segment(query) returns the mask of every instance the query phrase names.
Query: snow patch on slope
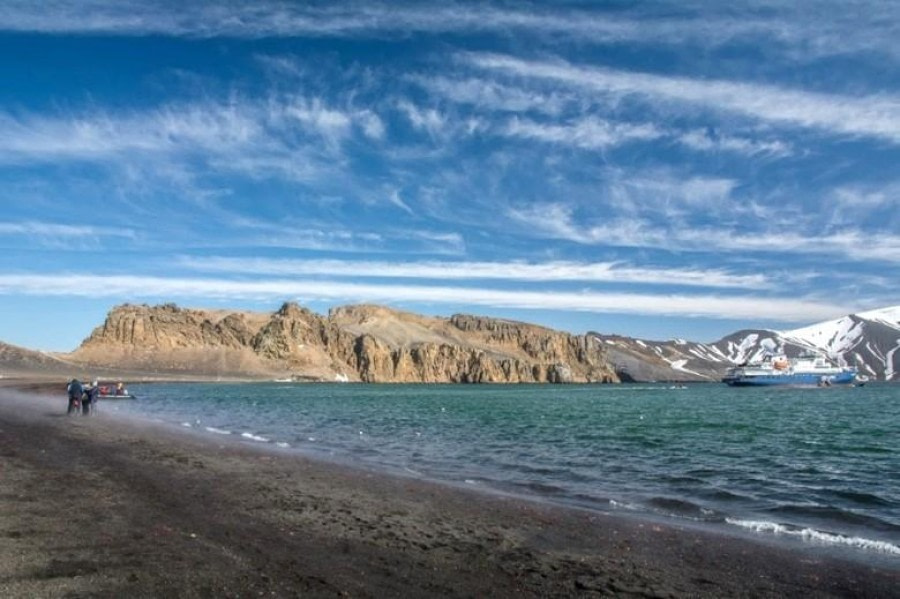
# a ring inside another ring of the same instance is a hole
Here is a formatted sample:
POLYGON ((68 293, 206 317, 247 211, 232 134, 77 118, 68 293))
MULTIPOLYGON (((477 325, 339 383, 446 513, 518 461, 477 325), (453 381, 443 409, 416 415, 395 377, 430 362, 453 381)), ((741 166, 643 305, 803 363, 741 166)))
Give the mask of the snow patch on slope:
POLYGON ((685 367, 688 360, 683 359, 671 361, 666 360, 670 365, 672 369, 678 371, 697 376, 704 378, 708 378, 706 376, 686 368, 685 367))
POLYGON ((886 308, 858 313, 857 316, 864 319, 878 322, 895 328, 900 329, 900 305, 886 308))
POLYGON ((885 360, 884 380, 889 381, 893 379, 895 372, 893 368, 893 357, 895 353, 900 347, 900 339, 897 340, 898 345, 886 353, 885 360))
POLYGON ((833 354, 849 352, 861 342, 865 332, 865 322, 852 317, 848 316, 836 320, 823 322, 806 327, 796 329, 782 333, 784 338, 799 345, 806 345, 833 354))

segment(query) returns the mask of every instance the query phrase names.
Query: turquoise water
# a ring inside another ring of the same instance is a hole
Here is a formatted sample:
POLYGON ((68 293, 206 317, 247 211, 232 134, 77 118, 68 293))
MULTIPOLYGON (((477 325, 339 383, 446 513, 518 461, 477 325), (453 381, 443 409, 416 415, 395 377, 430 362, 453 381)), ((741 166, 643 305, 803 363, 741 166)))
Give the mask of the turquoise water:
POLYGON ((900 560, 900 386, 871 384, 861 388, 797 389, 737 389, 711 383, 676 389, 660 386, 482 386, 265 384, 157 384, 131 387, 138 400, 107 402, 103 409, 139 414, 215 435, 232 435, 251 443, 328 456, 419 477, 472 486, 606 511, 626 510, 868 552, 900 560))

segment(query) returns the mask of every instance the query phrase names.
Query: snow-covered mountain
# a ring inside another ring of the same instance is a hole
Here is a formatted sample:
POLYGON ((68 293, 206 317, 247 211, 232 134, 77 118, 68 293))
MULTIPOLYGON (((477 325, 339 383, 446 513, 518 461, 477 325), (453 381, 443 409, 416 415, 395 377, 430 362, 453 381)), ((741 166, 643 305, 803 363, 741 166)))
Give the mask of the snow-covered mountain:
POLYGON ((900 305, 887 308, 849 315, 841 318, 787 331, 759 329, 742 330, 729 335, 714 343, 708 344, 677 340, 657 342, 591 333, 603 345, 620 376, 624 380, 659 381, 719 380, 729 366, 759 359, 768 352, 782 352, 791 357, 810 350, 823 353, 839 363, 856 366, 860 373, 879 380, 900 382, 900 305))

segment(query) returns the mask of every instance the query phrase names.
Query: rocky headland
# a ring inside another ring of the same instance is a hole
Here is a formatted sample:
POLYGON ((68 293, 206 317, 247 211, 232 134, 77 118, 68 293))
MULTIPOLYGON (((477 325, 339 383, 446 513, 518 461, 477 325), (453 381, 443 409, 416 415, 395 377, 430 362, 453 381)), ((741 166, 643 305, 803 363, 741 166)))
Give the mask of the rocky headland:
POLYGON ((334 308, 325 317, 293 303, 286 303, 275 313, 180 308, 172 303, 156 306, 125 304, 112 309, 103 323, 75 351, 60 358, 91 369, 116 370, 168 376, 271 378, 317 381, 351 381, 395 383, 574 383, 619 381, 602 344, 590 336, 580 336, 520 322, 460 314, 445 318, 423 316, 372 305, 357 305, 334 308))

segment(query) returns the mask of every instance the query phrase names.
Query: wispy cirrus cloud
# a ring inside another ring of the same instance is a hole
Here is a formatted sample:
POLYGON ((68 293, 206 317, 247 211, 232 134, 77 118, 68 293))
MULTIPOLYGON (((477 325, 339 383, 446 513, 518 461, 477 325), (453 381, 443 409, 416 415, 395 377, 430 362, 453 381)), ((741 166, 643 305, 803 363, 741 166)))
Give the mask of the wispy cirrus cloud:
POLYGON ((845 210, 854 215, 873 210, 884 209, 892 212, 899 217, 898 210, 900 206, 900 183, 891 183, 883 186, 865 185, 843 185, 833 189, 830 198, 840 210, 845 210))
POLYGON ((209 101, 165 105, 142 111, 119 112, 99 111, 57 115, 0 113, 0 126, 6 134, 0 138, 0 162, 21 162, 63 159, 85 161, 115 158, 129 152, 161 155, 170 154, 195 154, 211 157, 245 154, 256 156, 259 161, 280 155, 290 157, 298 150, 316 146, 304 142, 302 136, 325 140, 335 147, 356 128, 373 139, 383 135, 384 126, 377 115, 369 110, 343 110, 330 106, 318 98, 288 97, 281 100, 215 102, 209 101))
POLYGON ((27 221, 23 222, 0 222, 0 235, 20 235, 32 237, 71 238, 83 238, 116 237, 132 239, 136 237, 136 232, 130 228, 106 227, 100 226, 63 224, 34 221, 27 221))
POLYGON ((575 218, 573 208, 558 202, 508 210, 508 216, 519 223, 533 235, 566 240, 577 244, 615 246, 629 248, 652 248, 680 252, 755 252, 772 254, 776 253, 837 256, 848 260, 863 261, 875 260, 890 263, 900 263, 900 236, 890 233, 869 232, 857 229, 846 229, 836 232, 802 233, 792 229, 751 232, 707 225, 671 228, 639 218, 605 219, 599 224, 586 224, 575 218))
POLYGON ((521 113, 532 111, 553 115, 558 114, 567 106, 578 101, 576 96, 559 91, 543 92, 500 83, 496 81, 468 76, 466 77, 411 75, 406 78, 435 97, 458 104, 474 106, 488 111, 521 113))
POLYGON ((75 160, 94 160, 118 155, 131 151, 158 153, 178 151, 194 151, 213 152, 251 145, 262 133, 259 119, 243 108, 211 105, 168 106, 151 112, 113 115, 103 112, 89 114, 62 116, 0 114, 0 125, 6 133, 0 140, 0 161, 9 162, 70 159, 75 160))
POLYGON ((692 129, 673 133, 673 140, 690 149, 707 152, 730 152, 749 156, 778 158, 791 155, 794 151, 791 143, 777 139, 758 139, 734 135, 712 134, 706 130, 692 129))
POLYGON ((427 132, 432 138, 436 138, 441 135, 447 125, 447 118, 435 108, 423 108, 405 99, 401 99, 397 104, 397 109, 404 114, 410 123, 415 129, 427 132))
POLYGON ((690 2, 642 4, 626 9, 591 11, 555 6, 551 10, 542 4, 519 3, 514 7, 448 2, 436 7, 412 3, 347 1, 324 4, 294 3, 262 0, 248 4, 197 1, 183 5, 176 12, 167 2, 124 0, 52 0, 38 4, 27 0, 8 0, 0 17, 0 29, 58 34, 70 33, 137 36, 156 35, 200 38, 223 37, 250 38, 281 37, 379 37, 417 33, 482 33, 530 35, 540 38, 559 38, 604 44, 626 43, 718 46, 764 42, 800 59, 865 52, 877 53, 894 58, 900 57, 895 42, 900 32, 898 10, 894 3, 851 2, 832 0, 814 0, 795 5, 790 3, 730 2, 727 7, 690 2))
POLYGON ((514 77, 550 82, 620 99, 636 96, 650 103, 670 105, 677 103, 704 107, 723 113, 735 114, 769 123, 814 129, 836 135, 875 137, 893 143, 900 143, 900 96, 885 94, 859 97, 835 95, 795 90, 770 85, 723 80, 703 80, 686 77, 661 75, 574 64, 563 61, 541 61, 521 59, 513 56, 487 53, 460 54, 462 59, 474 67, 514 77))
POLYGON ((442 262, 436 261, 398 262, 328 260, 305 260, 258 258, 194 257, 183 256, 177 260, 179 266, 196 270, 210 272, 288 276, 316 275, 320 276, 450 280, 496 280, 542 282, 573 281, 578 282, 631 283, 671 285, 675 280, 679 285, 716 288, 745 288, 764 289, 773 287, 773 282, 761 274, 735 274, 722 269, 657 268, 636 267, 613 262, 587 263, 556 261, 541 263, 513 262, 442 262))
POLYGON ((637 123, 610 120, 593 116, 589 116, 564 122, 544 122, 514 117, 504 126, 493 129, 501 135, 589 150, 600 150, 634 142, 665 142, 682 145, 693 150, 705 152, 726 152, 759 157, 782 157, 792 154, 791 144, 776 140, 758 140, 732 135, 713 134, 704 130, 692 129, 681 131, 649 122, 637 123))
POLYGON ((489 134, 526 139, 591 150, 608 148, 632 141, 659 141, 677 144, 695 151, 708 152, 727 152, 756 157, 783 157, 794 153, 791 144, 777 138, 728 133, 707 128, 687 127, 682 129, 658 122, 647 121, 641 122, 618 120, 591 113, 597 111, 585 97, 574 90, 557 89, 549 90, 503 83, 490 79, 471 76, 426 76, 414 75, 406 78, 425 90, 437 101, 472 107, 486 115, 493 113, 516 113, 504 123, 501 116, 493 115, 483 130, 489 134), (538 114, 548 118, 540 119, 530 118, 528 114, 538 114), (562 117, 563 113, 576 116, 562 117))
POLYGON ((508 136, 572 146, 587 149, 601 149, 619 145, 633 141, 648 141, 658 139, 664 135, 654 124, 641 124, 617 123, 597 118, 589 118, 570 124, 539 123, 529 120, 512 118, 502 130, 503 134, 508 136))
POLYGON ((698 295, 504 290, 468 287, 368 284, 322 281, 268 280, 238 281, 227 279, 170 278, 146 276, 128 276, 54 273, 39 275, 17 274, 0 274, 0 292, 41 296, 66 296, 132 298, 141 297, 278 300, 288 299, 396 303, 410 302, 440 305, 471 305, 484 307, 547 310, 567 310, 600 313, 633 314, 733 319, 743 318, 801 322, 834 318, 854 311, 852 307, 793 297, 733 296, 698 295))

